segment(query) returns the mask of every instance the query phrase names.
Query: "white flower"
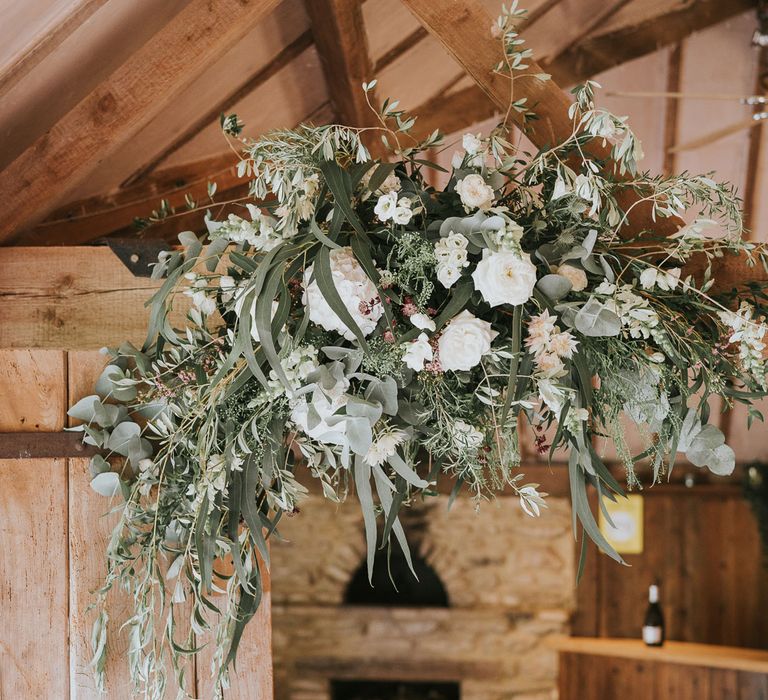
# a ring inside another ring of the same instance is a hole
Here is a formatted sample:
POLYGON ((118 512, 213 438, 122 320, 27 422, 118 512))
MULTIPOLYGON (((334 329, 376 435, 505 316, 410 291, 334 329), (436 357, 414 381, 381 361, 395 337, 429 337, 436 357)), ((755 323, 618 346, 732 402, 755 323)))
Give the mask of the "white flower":
POLYGON ((462 202, 467 209, 478 209, 487 210, 492 206, 494 198, 494 192, 493 188, 486 184, 482 176, 475 174, 471 174, 466 176, 455 184, 455 190, 460 196, 462 202))
POLYGON ((461 276, 461 272, 459 268, 446 264, 444 265, 438 265, 436 274, 439 282, 446 288, 450 288, 461 276))
POLYGON ((476 449, 482 445, 483 441, 483 434, 473 426, 462 420, 455 420, 453 428, 453 436, 454 442, 458 447, 466 449, 476 449))
POLYGON ((397 192, 394 191, 380 196, 374 208, 374 212, 381 222, 385 222, 393 218, 398 203, 397 192))
POLYGON ((221 291, 221 297, 223 302, 231 301, 234 296, 236 284, 234 278, 228 275, 224 275, 220 277, 219 283, 221 291))
POLYGON ((563 197, 570 194, 571 190, 563 179, 559 175, 554 186, 552 195, 550 200, 554 201, 563 197))
POLYGON ((572 265, 565 264, 556 268, 555 273, 567 279, 572 284, 572 290, 577 292, 582 291, 587 287, 587 278, 586 274, 583 270, 572 265))
POLYGON ((411 369, 415 371, 422 371, 426 362, 433 360, 433 349, 429 342, 428 336, 424 333, 421 333, 416 340, 410 342, 406 347, 403 357, 404 363, 411 369))
POLYGON ((462 146, 468 155, 475 155, 483 149, 483 144, 479 134, 475 135, 475 134, 468 133, 463 135, 462 146))
POLYGON ((480 363, 482 357, 490 351, 492 340, 499 334, 491 329, 491 324, 478 318, 468 311, 464 310, 450 321, 445 330, 439 338, 438 347, 441 366, 445 370, 468 370, 480 363))
POLYGON ((419 329, 424 330, 435 331, 436 327, 435 323, 426 313, 417 313, 411 315, 409 318, 410 322, 419 329))
POLYGON ((656 287, 663 291, 672 291, 676 288, 680 278, 681 272, 681 268, 672 268, 668 270, 660 270, 652 267, 648 267, 640 274, 640 283, 642 287, 647 290, 651 290, 656 287))
POLYGON ((565 375, 565 368, 563 363, 558 355, 553 352, 551 353, 541 353, 535 357, 535 362, 537 369, 544 377, 551 378, 559 377, 565 375))
POLYGON ((405 225, 409 223, 413 215, 410 200, 406 198, 403 198, 399 200, 398 204, 393 213, 392 218, 395 224, 401 225, 405 225))
POLYGON ((556 385, 548 378, 537 378, 536 383, 539 396, 544 404, 557 416, 561 414, 566 398, 566 393, 564 389, 556 385))
POLYGON ((534 485, 527 485, 520 488, 518 491, 521 507, 526 514, 532 517, 538 517, 541 513, 540 508, 546 507, 546 504, 534 485))
POLYGON ((364 457, 364 461, 371 466, 380 466, 396 453, 397 447, 405 441, 406 433, 401 430, 394 429, 383 434, 373 441, 364 457))
POLYGON ((572 358, 578 344, 574 337, 569 332, 565 331, 551 336, 549 340, 549 350, 561 358, 572 358))
POLYGON ((483 297, 492 307, 504 304, 519 305, 524 303, 530 299, 537 280, 535 266, 531 263, 529 254, 519 254, 512 252, 492 252, 485 248, 483 252, 483 257, 472 275, 476 289, 481 292, 483 297))
MULTIPOLYGON (((383 308, 375 286, 355 258, 350 247, 344 247, 330 251, 330 264, 334 285, 350 314, 366 337, 373 332, 383 313, 383 308)), ((329 331, 336 331, 349 341, 356 338, 331 308, 318 286, 317 281, 312 279, 314 265, 310 265, 304 272, 304 293, 302 301, 309 310, 309 319, 329 331)))
POLYGON ((379 187, 379 191, 387 194, 391 192, 396 192, 400 190, 401 184, 400 178, 392 170, 388 175, 379 187))

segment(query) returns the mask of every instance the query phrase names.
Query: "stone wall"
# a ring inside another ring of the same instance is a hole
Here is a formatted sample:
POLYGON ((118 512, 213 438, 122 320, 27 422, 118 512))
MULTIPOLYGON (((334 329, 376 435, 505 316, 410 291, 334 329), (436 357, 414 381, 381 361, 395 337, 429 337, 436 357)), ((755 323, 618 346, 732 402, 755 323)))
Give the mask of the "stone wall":
POLYGON ((556 696, 556 654, 547 647, 547 637, 567 632, 569 616, 574 606, 574 547, 570 527, 570 507, 565 499, 549 498, 549 507, 539 520, 523 515, 516 498, 502 497, 477 509, 469 498, 459 498, 448 512, 445 496, 409 511, 403 522, 419 552, 436 571, 448 593, 450 608, 363 607, 342 605, 347 582, 364 560, 365 550, 359 506, 354 495, 340 507, 315 494, 304 503, 300 514, 280 523, 284 541, 273 542, 273 642, 277 700, 329 700, 330 679, 431 680, 461 681, 462 700, 542 700, 556 696))

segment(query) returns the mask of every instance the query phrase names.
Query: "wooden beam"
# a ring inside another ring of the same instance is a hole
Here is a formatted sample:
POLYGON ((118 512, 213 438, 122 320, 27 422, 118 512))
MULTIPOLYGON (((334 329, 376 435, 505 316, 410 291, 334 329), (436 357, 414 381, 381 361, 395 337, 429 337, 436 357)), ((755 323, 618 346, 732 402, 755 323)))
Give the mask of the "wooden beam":
POLYGON ((527 22, 522 22, 519 30, 526 40, 540 63, 544 64, 568 50, 579 45, 582 40, 626 5, 631 0, 562 0, 527 22))
POLYGON ((205 128, 218 121, 220 114, 229 112, 241 100, 264 84, 292 61, 312 46, 312 32, 306 31, 281 51, 272 61, 243 82, 226 97, 214 105, 203 115, 197 119, 144 165, 138 169, 121 184, 121 188, 126 188, 144 180, 148 174, 154 170, 182 147, 188 143, 205 128))
POLYGON ((130 229, 135 219, 148 217, 152 210, 160 207, 160 201, 164 199, 177 210, 183 210, 185 206, 185 197, 188 193, 195 201, 204 204, 208 201, 207 192, 208 182, 215 182, 217 186, 216 200, 222 199, 222 194, 248 182, 237 175, 236 169, 238 158, 231 152, 191 163, 166 169, 132 187, 70 203, 52 213, 50 217, 16 239, 15 245, 81 245, 118 231, 130 229))
POLYGON ((312 32, 321 60, 331 102, 342 124, 359 127, 376 126, 378 121, 367 103, 361 84, 371 80, 373 76, 360 0, 306 0, 305 5, 310 19, 312 32))
MULTIPOLYGON (((248 193, 248 179, 239 177, 236 168, 238 160, 233 152, 223 154, 161 170, 131 187, 69 203, 52 213, 49 218, 15 240, 16 245, 81 245, 112 234, 136 233, 133 223, 135 218, 146 218, 165 199, 181 215, 155 225, 141 235, 150 238, 169 239, 181 230, 200 229, 202 221, 201 211, 185 213, 185 195, 189 195, 203 207, 208 202, 207 189, 209 181, 217 184, 216 202, 222 202, 244 196, 248 193)), ((328 123, 335 119, 329 103, 325 103, 303 119, 301 123, 328 123)))
MULTIPOLYGON (((656 12, 639 23, 623 26, 611 32, 586 38, 551 61, 542 63, 542 69, 551 74, 555 84, 566 86, 577 84, 606 70, 680 41, 689 34, 725 20, 754 6, 754 0, 736 0, 726 3, 715 0, 700 0, 684 9, 660 12, 655 4, 656 12)), ((451 128, 442 129, 447 133, 467 128, 473 124, 490 118, 499 112, 499 108, 479 86, 472 86, 448 95, 438 95, 412 111, 420 120, 414 130, 414 135, 421 136, 431 133, 426 126, 447 122, 451 128), (472 107, 466 111, 467 119, 461 119, 468 105, 472 107)), ((532 18, 528 24, 534 28, 532 18)), ((544 17, 546 13, 542 13, 538 18, 544 17)))
MULTIPOLYGON (((5 94, 54 51, 79 27, 87 21, 99 8, 105 4, 106 0, 74 0, 64 6, 59 13, 53 13, 48 21, 43 25, 39 33, 32 39, 31 43, 9 61, 0 71, 0 94, 5 94)), ((17 29, 24 30, 23 26, 17 29)))
MULTIPOLYGON (((149 310, 143 305, 159 286, 160 282, 134 276, 107 247, 58 247, 44 248, 0 247, 0 348, 98 349, 106 345, 116 345, 127 339, 140 345, 145 340, 149 310)), ((173 315, 173 323, 183 323, 186 297, 179 300, 180 310, 173 315)))
MULTIPOLYGON (((477 84, 480 90, 501 110, 506 111, 512 97, 509 77, 492 71, 493 66, 497 65, 501 57, 501 44, 490 37, 492 20, 479 0, 456 2, 449 0, 404 0, 405 4, 429 32, 439 40, 447 51, 477 84)), ((526 71, 515 71, 515 97, 528 97, 528 105, 537 112, 539 119, 528 125, 526 132, 531 140, 539 146, 553 143, 571 132, 571 123, 567 113, 569 101, 565 94, 551 81, 540 81, 532 76, 545 71, 534 61, 530 59, 526 71)), ((522 126, 521 116, 513 110, 512 118, 522 126)))
POLYGON ((749 10, 755 6, 755 0, 700 0, 682 5, 678 3, 670 3, 672 9, 662 6, 662 12, 652 11, 656 5, 644 0, 633 0, 649 5, 649 13, 644 19, 603 34, 594 33, 549 63, 547 68, 559 84, 567 86, 575 84, 611 68, 680 41, 689 35, 749 10))
POLYGON ((74 108, 47 133, 41 137, 0 174, 0 242, 22 232, 41 219, 102 160, 108 157, 172 102, 174 95, 189 84, 209 63, 246 34, 250 28, 276 6, 279 0, 191 0, 189 4, 97 88, 74 108))

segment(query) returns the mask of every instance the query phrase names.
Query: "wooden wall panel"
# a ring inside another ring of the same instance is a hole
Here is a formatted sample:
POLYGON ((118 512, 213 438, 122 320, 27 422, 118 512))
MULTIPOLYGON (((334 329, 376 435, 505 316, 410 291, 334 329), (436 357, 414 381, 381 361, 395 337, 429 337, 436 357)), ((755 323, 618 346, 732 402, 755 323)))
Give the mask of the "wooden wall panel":
MULTIPOLYGON (((0 638, 2 665, 0 669, 0 698, 66 698, 68 694, 68 629, 67 522, 66 511, 67 497, 66 464, 64 459, 0 461, 0 638)), ((53 351, 2 350, 0 354, 0 431, 53 431, 63 428, 66 402, 64 353, 53 351)))
POLYGON ((577 611, 573 619, 573 633, 582 636, 623 637, 638 638, 647 602, 647 587, 657 579, 661 585, 661 601, 665 616, 668 638, 674 640, 768 649, 768 617, 763 613, 768 607, 768 570, 765 566, 757 527, 749 506, 737 488, 702 484, 689 489, 661 484, 644 498, 644 550, 642 554, 625 556, 630 568, 622 567, 590 547, 587 574, 578 589, 577 611))
POLYGON ((654 700, 768 700, 768 675, 759 673, 672 663, 561 652, 558 679, 560 700, 654 700))
MULTIPOLYGON (((41 248, 7 247, 0 250, 0 347, 78 349, 95 349, 129 340, 140 345, 145 338, 149 312, 144 304, 159 286, 159 282, 134 276, 107 247, 64 247, 41 248)), ((174 323, 183 322, 183 311, 173 315, 174 323)), ((185 296, 178 300, 180 309, 186 308, 185 296)))
MULTIPOLYGON (((70 639, 72 697, 81 700, 98 700, 99 696, 89 664, 92 656, 91 639, 91 628, 96 611, 87 611, 87 607, 96 600, 91 592, 102 583, 106 572, 105 548, 112 529, 117 520, 117 514, 105 515, 110 507, 109 502, 90 488, 90 477, 87 459, 70 459, 68 474, 70 499, 68 513, 69 517, 70 639)), ((130 602, 125 595, 112 595, 110 601, 110 617, 107 670, 107 692, 110 700, 130 699, 130 685, 126 652, 128 647, 126 631, 119 631, 120 623, 126 619, 130 610, 130 602)), ((90 352, 69 352, 68 357, 69 378, 68 388, 72 403, 93 392, 94 383, 105 363, 105 357, 96 351, 90 352)), ((69 420, 72 425, 78 422, 69 420)))

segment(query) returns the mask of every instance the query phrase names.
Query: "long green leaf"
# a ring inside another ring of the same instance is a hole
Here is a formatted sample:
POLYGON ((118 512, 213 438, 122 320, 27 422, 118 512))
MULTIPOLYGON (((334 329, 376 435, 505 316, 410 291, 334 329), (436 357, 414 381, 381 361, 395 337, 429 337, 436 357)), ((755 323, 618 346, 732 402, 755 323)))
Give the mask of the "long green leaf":
POLYGON ((342 322, 354 335, 363 349, 368 350, 368 345, 362 332, 343 302, 334 282, 330 264, 330 251, 323 246, 318 252, 315 258, 314 269, 314 274, 319 289, 326 301, 342 322))

